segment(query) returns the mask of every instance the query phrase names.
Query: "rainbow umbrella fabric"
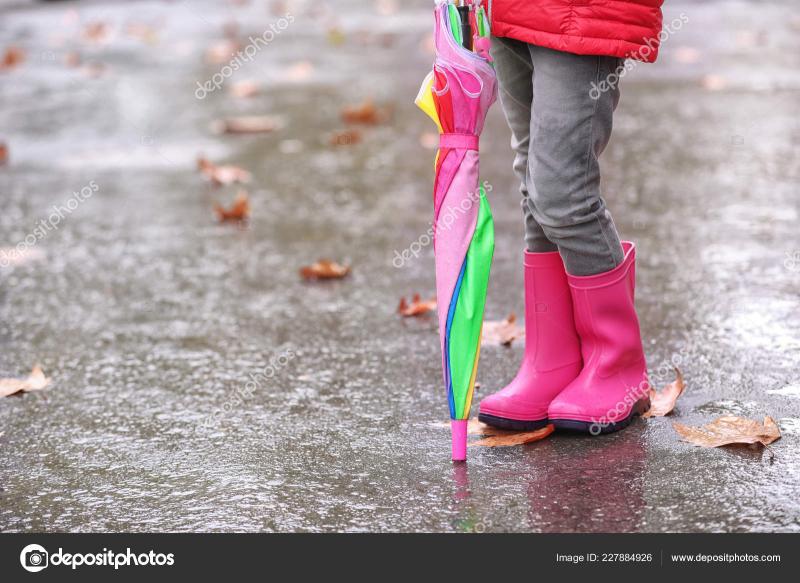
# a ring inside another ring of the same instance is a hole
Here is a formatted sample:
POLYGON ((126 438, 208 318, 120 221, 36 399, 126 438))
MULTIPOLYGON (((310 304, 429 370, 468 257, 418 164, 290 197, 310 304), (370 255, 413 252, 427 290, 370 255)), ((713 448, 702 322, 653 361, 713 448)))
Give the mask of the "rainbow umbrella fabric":
POLYGON ((433 225, 438 313, 444 383, 447 391, 451 423, 453 460, 466 460, 467 427, 479 358, 482 322, 494 242, 494 228, 484 186, 479 180, 478 137, 482 131, 486 113, 496 98, 496 76, 488 55, 489 26, 483 8, 475 4, 470 12, 474 51, 464 48, 454 4, 442 3, 435 7, 434 37, 435 57, 433 69, 423 83, 416 100, 417 105, 434 120, 439 130, 440 141, 436 159, 433 197, 434 215, 433 225))

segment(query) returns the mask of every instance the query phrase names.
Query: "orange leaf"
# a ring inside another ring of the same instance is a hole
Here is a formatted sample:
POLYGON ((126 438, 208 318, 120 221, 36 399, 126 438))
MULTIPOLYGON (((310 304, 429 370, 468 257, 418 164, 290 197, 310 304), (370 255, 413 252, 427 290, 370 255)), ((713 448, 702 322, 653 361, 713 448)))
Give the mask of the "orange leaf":
POLYGON ((1 60, 0 61, 0 70, 5 70, 13 68, 22 63, 25 58, 25 53, 21 48, 13 46, 9 46, 5 51, 1 60))
POLYGON ((252 81, 240 81, 232 84, 230 87, 230 93, 237 98, 247 98, 255 96, 260 92, 260 88, 258 84, 252 81))
POLYGON ((23 379, 9 378, 0 379, 0 397, 5 397, 20 393, 35 391, 44 389, 50 384, 51 380, 45 376, 40 366, 37 363, 33 368, 29 376, 23 379))
POLYGON ((109 26, 105 23, 101 21, 97 21, 88 24, 83 31, 83 35, 84 39, 94 42, 101 42, 107 39, 109 32, 109 26))
POLYGON ((685 385, 682 372, 675 366, 676 380, 666 386, 660 391, 650 389, 650 396, 651 406, 648 412, 647 411, 642 417, 659 417, 668 415, 674 408, 677 400, 681 395, 685 389, 685 385))
POLYGON ((388 114, 384 111, 380 111, 375 105, 371 99, 367 99, 362 103, 358 105, 344 107, 341 112, 341 118, 346 123, 357 123, 370 125, 374 125, 386 120, 388 114))
POLYGON ((251 176, 249 172, 236 166, 230 165, 225 165, 219 166, 213 163, 201 155, 198 159, 197 166, 202 175, 216 185, 224 185, 236 182, 249 182, 251 176))
POLYGON ((513 432, 496 430, 496 432, 488 435, 479 441, 471 442, 467 445, 473 446, 490 447, 503 447, 527 444, 544 439, 554 431, 554 425, 550 424, 543 428, 534 431, 522 432, 513 432))
POLYGON ((524 331, 516 323, 516 316, 512 313, 504 321, 485 321, 483 324, 481 345, 490 346, 502 345, 509 346, 516 339, 524 337, 524 331))
POLYGON ((673 427, 683 440, 701 447, 717 447, 734 444, 751 444, 760 443, 766 446, 775 441, 781 437, 780 429, 771 417, 765 416, 763 424, 757 421, 733 416, 723 416, 700 428, 687 426, 677 422, 673 422, 673 427))
POLYGON ((279 127, 279 123, 274 117, 266 116, 240 116, 216 121, 212 125, 213 131, 220 133, 235 133, 233 134, 271 132, 279 127))
POLYGON ((220 65, 231 60, 238 51, 242 48, 240 43, 238 41, 230 39, 223 39, 215 42, 208 48, 205 55, 206 63, 220 65))
POLYGON ((321 259, 311 265, 300 268, 300 274, 305 280, 326 279, 338 279, 343 278, 349 274, 351 269, 350 266, 342 265, 326 259, 321 259))
POLYGON ((330 140, 330 144, 336 146, 354 145, 360 143, 362 140, 362 135, 360 131, 352 129, 354 130, 344 130, 332 133, 330 140))
POLYGON ((9 157, 9 150, 7 144, 4 142, 0 142, 0 165, 3 165, 7 164, 9 157))
POLYGON ((405 317, 420 316, 436 309, 436 297, 426 301, 421 300, 420 294, 414 294, 410 303, 406 301, 405 297, 401 298, 398 308, 398 313, 405 317))
POLYGON ((215 202, 214 209, 220 221, 220 222, 233 221, 245 221, 250 217, 251 209, 249 199, 246 191, 240 190, 231 207, 227 209, 215 202))

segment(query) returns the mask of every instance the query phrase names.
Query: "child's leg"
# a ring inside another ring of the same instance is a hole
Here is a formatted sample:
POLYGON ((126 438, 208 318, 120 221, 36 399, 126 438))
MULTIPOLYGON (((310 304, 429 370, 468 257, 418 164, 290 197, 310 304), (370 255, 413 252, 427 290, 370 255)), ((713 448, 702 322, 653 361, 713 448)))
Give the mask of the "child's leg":
POLYGON ((549 240, 532 213, 529 198, 528 156, 530 141, 531 115, 533 96, 533 67, 529 50, 527 44, 513 39, 492 37, 491 51, 500 85, 499 96, 503 110, 512 133, 511 146, 515 153, 514 170, 520 182, 520 190, 525 223, 525 235, 527 250, 533 252, 545 252, 556 251, 557 247, 549 240))
POLYGON ((611 137, 613 112, 620 98, 617 88, 595 95, 590 91, 619 66, 622 60, 612 57, 576 55, 527 44, 533 71, 533 113, 531 120, 528 160, 528 204, 531 213, 549 240, 558 246, 568 273, 581 276, 607 272, 622 262, 623 255, 619 237, 610 214, 600 193, 600 171, 598 158, 611 137))

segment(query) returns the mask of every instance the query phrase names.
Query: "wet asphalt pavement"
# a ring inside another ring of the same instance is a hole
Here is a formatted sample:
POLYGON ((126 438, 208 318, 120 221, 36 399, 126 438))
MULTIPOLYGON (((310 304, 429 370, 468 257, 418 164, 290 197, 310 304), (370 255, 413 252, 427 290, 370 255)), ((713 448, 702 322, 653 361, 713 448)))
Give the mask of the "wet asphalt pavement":
MULTIPOLYGON (((0 169, 0 248, 8 251, 87 185, 92 191, 14 265, 0 267, 0 377, 22 376, 38 361, 53 381, 49 390, 0 400, 0 531, 800 531, 800 120, 800 20, 792 2, 668 2, 667 20, 686 14, 687 23, 665 42, 657 65, 639 65, 625 78, 612 141, 603 159, 605 196, 623 235, 639 244, 637 301, 651 374, 658 385, 671 380, 671 362, 683 369, 688 387, 673 417, 641 421, 619 434, 598 438, 559 436, 522 448, 471 448, 467 466, 450 464, 448 431, 435 425, 447 417, 434 317, 401 320, 394 311, 400 296, 434 291, 432 249, 396 268, 392 258, 427 232, 431 213, 431 122, 411 103, 431 61, 429 2, 337 2, 334 16, 316 2, 230 4, 218 2, 1 2, 0 50, 12 44, 25 49, 26 62, 0 75, 0 140, 9 146, 9 163, 0 169), (700 425, 726 413, 778 420, 784 437, 770 447, 704 450, 679 442, 670 422, 700 425), (234 21, 240 38, 261 34, 289 13, 294 20, 217 89, 198 99, 196 86, 221 71, 202 56, 234 21), (235 163, 251 171, 252 219, 245 228, 215 222, 213 201, 230 202, 237 187, 211 188, 194 169, 200 152, 217 162, 235 163), (364 129, 361 144, 332 147, 329 134, 343 129, 338 110, 368 97, 393 106, 391 121, 364 129), (208 125, 220 117, 251 114, 276 115, 281 129, 256 136, 214 135, 208 125), (296 270, 322 256, 353 264, 350 278, 322 284, 304 283, 296 270), (248 100, 230 96, 230 84, 247 79, 263 85, 262 93, 248 100), (98 42, 81 38, 93 21, 109 25, 98 42), (81 54, 81 67, 64 65, 74 50, 81 54)), ((491 183, 497 242, 487 310, 489 320, 522 313, 522 226, 506 126, 496 105, 482 137, 482 177, 491 183)), ((523 347, 483 349, 476 400, 514 376, 523 347)))

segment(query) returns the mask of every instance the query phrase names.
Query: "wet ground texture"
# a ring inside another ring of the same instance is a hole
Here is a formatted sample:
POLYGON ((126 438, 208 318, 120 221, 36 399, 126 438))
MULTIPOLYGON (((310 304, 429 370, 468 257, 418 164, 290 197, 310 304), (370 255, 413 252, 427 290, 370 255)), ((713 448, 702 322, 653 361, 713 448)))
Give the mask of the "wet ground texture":
MULTIPOLYGON (((448 432, 434 425, 447 419, 434 318, 400 319, 394 311, 401 295, 434 293, 432 250, 398 268, 391 261, 429 229, 432 167, 431 122, 411 103, 429 66, 430 2, 335 2, 335 15, 318 2, 31 2, 3 1, 0 45, 24 48, 26 62, 0 74, 0 139, 9 147, 9 162, 0 169, 0 248, 13 247, 88 184, 98 187, 14 265, 0 268, 0 377, 22 376, 38 361, 53 381, 48 390, 0 400, 0 531, 800 531, 800 195, 799 22, 793 2, 669 2, 666 20, 686 14, 687 23, 665 42, 658 64, 637 66, 623 81, 614 137, 603 158, 605 196, 622 233, 639 244, 637 301, 650 369, 657 384, 671 380, 671 362, 679 363, 689 385, 672 419, 699 426, 725 413, 778 420, 784 437, 770 447, 705 450, 678 441, 669 417, 637 422, 622 433, 596 439, 556 435, 527 447, 471 449, 467 466, 450 464, 448 432), (237 22, 239 39, 262 34, 289 11, 294 20, 217 89, 198 99, 197 88, 221 69, 204 61, 204 52, 237 22), (252 219, 245 228, 216 223, 211 204, 232 200, 236 187, 210 188, 194 168, 200 152, 217 162, 231 162, 251 170, 252 219), (390 121, 365 129, 359 144, 332 147, 330 133, 343 129, 339 109, 368 97, 395 107, 390 121), (256 136, 214 135, 208 125, 219 117, 251 114, 277 115, 281 129, 256 136), (297 268, 324 256, 353 264, 349 279, 317 284, 302 282, 297 268), (247 78, 263 85, 262 93, 248 100, 231 97, 228 86, 247 78)), ((496 105, 482 139, 482 177, 490 182, 498 240, 486 316, 492 320, 522 312, 521 223, 507 129, 496 105)), ((513 377, 523 346, 483 349, 476 400, 513 377)))

